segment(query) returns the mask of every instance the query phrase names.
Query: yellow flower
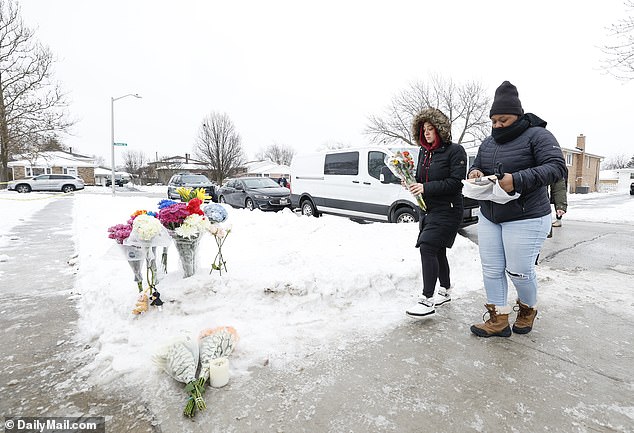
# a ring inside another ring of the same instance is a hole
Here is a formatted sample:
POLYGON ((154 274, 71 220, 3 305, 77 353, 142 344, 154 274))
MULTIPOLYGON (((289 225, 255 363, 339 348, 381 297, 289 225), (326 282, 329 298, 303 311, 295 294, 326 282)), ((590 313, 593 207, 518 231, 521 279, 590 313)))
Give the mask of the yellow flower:
POLYGON ((180 187, 176 189, 176 191, 180 196, 182 201, 187 202, 192 198, 191 195, 191 188, 185 187, 180 187))
POLYGON ((206 200, 210 200, 211 198, 210 196, 206 195, 206 192, 204 188, 196 188, 194 191, 194 196, 191 198, 197 198, 204 202, 206 200))

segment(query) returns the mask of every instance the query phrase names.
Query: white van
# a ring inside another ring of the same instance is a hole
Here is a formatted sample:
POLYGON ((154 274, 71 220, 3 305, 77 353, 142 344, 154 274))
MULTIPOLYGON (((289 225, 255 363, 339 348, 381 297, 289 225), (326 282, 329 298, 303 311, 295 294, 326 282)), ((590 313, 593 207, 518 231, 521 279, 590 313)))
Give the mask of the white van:
MULTIPOLYGON (((389 171, 384 162, 387 155, 399 151, 408 150, 416 162, 419 148, 414 146, 377 147, 349 148, 294 156, 291 165, 291 203, 293 208, 299 208, 304 215, 333 214, 358 219, 401 223, 418 221, 417 205, 412 195, 400 185, 400 181, 389 171)), ((478 217, 473 215, 473 202, 467 210, 465 201, 465 218, 463 226, 477 222, 478 217)))

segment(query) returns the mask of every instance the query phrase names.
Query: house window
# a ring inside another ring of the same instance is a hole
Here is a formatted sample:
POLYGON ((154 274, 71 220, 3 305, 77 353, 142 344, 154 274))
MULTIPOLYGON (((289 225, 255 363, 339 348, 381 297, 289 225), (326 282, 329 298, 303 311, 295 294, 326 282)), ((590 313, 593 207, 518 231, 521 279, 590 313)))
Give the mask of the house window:
POLYGON ((630 174, 630 179, 634 179, 634 172, 633 172, 631 173, 630 174))
POLYGON ((566 153, 566 165, 568 166, 572 166, 573 164, 573 154, 571 153, 566 153))
POLYGON ((72 176, 77 176, 77 168, 75 167, 63 167, 63 174, 74 175, 72 176))
POLYGON ((586 168, 590 168, 590 159, 589 157, 585 157, 585 164, 586 168))
POLYGON ((31 177, 36 176, 42 174, 51 174, 52 172, 51 168, 49 167, 34 167, 29 166, 25 167, 25 172, 27 177, 31 177))

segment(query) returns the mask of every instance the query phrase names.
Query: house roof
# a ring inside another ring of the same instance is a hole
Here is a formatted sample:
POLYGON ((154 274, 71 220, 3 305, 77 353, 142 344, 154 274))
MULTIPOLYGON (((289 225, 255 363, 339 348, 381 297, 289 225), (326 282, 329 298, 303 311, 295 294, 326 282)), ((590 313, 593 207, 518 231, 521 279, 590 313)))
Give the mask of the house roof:
POLYGON ((573 149, 561 147, 562 151, 566 151, 570 153, 580 154, 585 153, 586 156, 600 159, 604 159, 606 157, 593 154, 591 154, 587 152, 585 152, 577 148, 573 149))
POLYGON ((38 154, 36 158, 32 160, 24 155, 19 156, 20 159, 8 162, 7 166, 10 167, 22 166, 45 167, 61 167, 65 166, 80 167, 97 167, 94 158, 93 158, 62 151, 49 151, 38 154))
POLYGON ((268 160, 263 161, 255 161, 247 162, 243 167, 247 173, 259 174, 270 173, 286 173, 290 172, 290 167, 286 165, 280 165, 268 160))

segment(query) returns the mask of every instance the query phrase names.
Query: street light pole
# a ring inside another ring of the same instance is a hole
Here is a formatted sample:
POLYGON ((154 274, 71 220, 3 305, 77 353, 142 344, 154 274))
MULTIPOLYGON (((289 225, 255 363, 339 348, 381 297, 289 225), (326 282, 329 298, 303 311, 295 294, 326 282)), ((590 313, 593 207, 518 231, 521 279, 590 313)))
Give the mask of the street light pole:
POLYGON ((114 126, 114 102, 121 99, 131 96, 138 98, 142 98, 137 94, 128 94, 118 97, 111 97, 111 165, 111 184, 113 197, 115 194, 115 189, 116 185, 115 180, 115 154, 114 147, 115 149, 114 126))

